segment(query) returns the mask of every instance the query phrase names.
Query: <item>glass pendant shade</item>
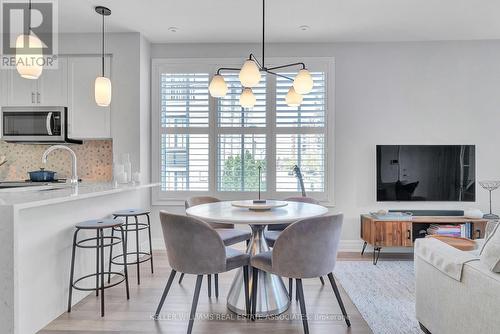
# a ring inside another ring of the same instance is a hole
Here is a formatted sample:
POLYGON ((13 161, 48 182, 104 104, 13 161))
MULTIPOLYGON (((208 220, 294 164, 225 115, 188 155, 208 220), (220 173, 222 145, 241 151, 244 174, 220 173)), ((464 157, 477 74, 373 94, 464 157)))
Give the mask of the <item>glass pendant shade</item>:
POLYGON ((42 43, 39 38, 31 34, 27 36, 22 34, 17 37, 16 42, 16 68, 21 77, 28 79, 38 79, 42 72, 43 66, 38 65, 37 61, 42 60, 42 43), (23 55, 22 51, 25 47, 24 43, 27 39, 28 43, 27 47, 31 49, 38 49, 40 52, 24 54, 23 55))
POLYGON ((285 101, 288 106, 293 107, 299 107, 301 104, 303 100, 303 96, 295 91, 294 87, 292 85, 289 90, 285 98, 285 101))
POLYGON ((293 86, 296 92, 303 95, 307 94, 311 92, 313 88, 313 80, 311 75, 308 70, 304 69, 303 69, 298 72, 298 73, 293 82, 293 86))
POLYGON ((256 102, 256 98, 254 94, 253 93, 251 88, 244 88, 240 96, 239 101, 241 107, 246 108, 252 108, 255 106, 256 102))
POLYGON ((261 78, 260 70, 259 69, 257 65, 253 60, 249 59, 247 60, 246 60, 241 69, 239 73, 239 78, 240 82, 243 87, 255 87, 260 82, 261 78))
POLYGON ((223 76, 218 74, 216 74, 212 79, 209 86, 209 91, 212 97, 216 97, 219 98, 223 97, 227 94, 228 88, 223 76))
POLYGON ((97 77, 95 81, 95 100, 98 106, 106 107, 110 105, 112 94, 112 87, 110 79, 105 77, 97 77))

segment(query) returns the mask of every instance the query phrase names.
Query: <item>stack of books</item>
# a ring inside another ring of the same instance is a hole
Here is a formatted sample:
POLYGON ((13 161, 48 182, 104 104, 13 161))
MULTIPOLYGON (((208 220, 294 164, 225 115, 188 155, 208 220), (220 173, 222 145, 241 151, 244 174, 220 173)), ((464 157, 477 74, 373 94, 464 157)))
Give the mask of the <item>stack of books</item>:
POLYGON ((465 224, 455 225, 433 224, 426 230, 429 235, 435 235, 453 237, 457 237, 470 238, 471 234, 471 227, 469 223, 465 224))

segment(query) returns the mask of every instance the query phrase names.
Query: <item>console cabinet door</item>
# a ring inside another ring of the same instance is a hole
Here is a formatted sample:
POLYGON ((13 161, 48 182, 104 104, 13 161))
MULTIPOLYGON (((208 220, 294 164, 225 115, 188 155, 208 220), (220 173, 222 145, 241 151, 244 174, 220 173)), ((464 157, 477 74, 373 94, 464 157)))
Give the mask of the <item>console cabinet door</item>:
MULTIPOLYGON (((97 56, 76 56, 68 58, 69 84, 69 122, 68 127, 69 137, 77 139, 104 139, 111 138, 110 121, 110 107, 101 107, 96 104, 94 94, 94 85, 96 77, 101 76, 101 58, 97 56)), ((109 57, 106 57, 105 64, 106 72, 110 73, 111 62, 109 57)))
POLYGON ((411 222, 401 222, 402 230, 403 228, 402 239, 402 246, 407 247, 412 247, 413 245, 413 235, 412 228, 413 226, 411 222))
POLYGON ((395 221, 375 221, 375 245, 382 247, 407 247, 412 246, 412 240, 411 223, 407 222, 395 221))

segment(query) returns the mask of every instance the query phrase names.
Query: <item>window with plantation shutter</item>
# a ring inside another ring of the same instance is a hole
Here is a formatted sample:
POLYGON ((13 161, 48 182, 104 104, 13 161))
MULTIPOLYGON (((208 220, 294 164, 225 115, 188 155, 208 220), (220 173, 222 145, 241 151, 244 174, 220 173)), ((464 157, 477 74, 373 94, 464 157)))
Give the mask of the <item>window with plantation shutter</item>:
POLYGON ((325 165, 325 160, 324 149, 325 147, 323 134, 279 134, 276 138, 276 189, 279 191, 293 192, 301 190, 298 180, 292 172, 295 165, 299 165, 303 179, 306 192, 320 192, 324 191, 325 185, 324 181, 325 165))
POLYGON ((209 77, 208 73, 161 73, 161 121, 162 127, 208 127, 209 100, 208 83, 209 77))
POLYGON ((238 78, 238 73, 231 73, 223 75, 228 86, 228 92, 225 98, 216 99, 218 127, 266 127, 266 76, 262 75, 261 81, 257 87, 251 88, 257 100, 255 107, 251 109, 242 108, 239 103, 239 99, 242 89, 241 85, 238 78))
MULTIPOLYGON (((290 107, 285 102, 285 97, 289 89, 292 85, 291 81, 282 77, 277 77, 276 82, 276 127, 325 127, 326 96, 325 73, 321 72, 311 72, 314 83, 313 91, 303 97, 303 101, 300 107, 290 107)), ((281 73, 288 77, 294 77, 297 73, 281 73)))
MULTIPOLYGON (((228 93, 222 98, 211 98, 208 88, 213 75, 221 65, 220 61, 195 59, 153 60, 153 100, 152 133, 153 147, 153 179, 161 184, 157 192, 153 192, 153 201, 158 204, 173 202, 179 203, 189 196, 200 195, 210 195, 226 200, 255 198, 259 187, 259 167, 262 197, 281 199, 291 196, 300 196, 300 185, 293 171, 295 164, 300 167, 307 195, 322 201, 331 201, 333 187, 331 181, 332 169, 333 129, 328 121, 333 119, 328 97, 332 95, 329 79, 332 75, 333 61, 315 57, 315 60, 300 59, 307 64, 314 81, 313 90, 304 96, 300 107, 288 107, 285 98, 293 82, 285 77, 292 78, 297 74, 293 72, 279 72, 280 76, 275 76, 264 73, 257 87, 251 87, 256 99, 256 105, 249 109, 241 107, 239 101, 242 90, 237 71, 224 71, 222 74, 228 87, 228 93)), ((241 59, 230 60, 226 59, 221 63, 232 68, 241 66, 241 59)), ((283 60, 273 59, 278 65, 283 60)), ((268 66, 273 63, 270 59, 268 66)))
POLYGON ((161 87, 161 155, 161 190, 166 191, 207 191, 209 187, 209 132, 208 128, 209 122, 209 96, 208 87, 209 73, 161 73, 160 77, 161 87))
POLYGON ((264 134, 220 134, 218 137, 218 189, 221 191, 258 191, 259 176, 258 171, 259 165, 261 168, 261 189, 266 189, 265 175, 266 157, 266 143, 264 134))
POLYGON ((217 136, 217 190, 225 192, 230 191, 258 191, 258 167, 261 166, 261 191, 267 190, 265 180, 266 174, 265 164, 266 160, 266 137, 265 133, 266 123, 266 76, 262 74, 262 79, 257 87, 251 88, 256 98, 256 105, 250 109, 242 108, 239 103, 239 98, 243 88, 238 80, 238 73, 230 73, 224 76, 229 89, 225 97, 216 100, 217 118, 217 126, 216 130, 217 136))
MULTIPOLYGON (((290 80, 279 76, 276 81, 276 127, 280 129, 280 134, 276 134, 276 191, 289 192, 301 191, 300 184, 292 172, 294 165, 300 166, 306 192, 323 192, 325 188, 325 151, 326 125, 326 76, 324 72, 311 72, 314 82, 313 91, 304 96, 302 104, 298 107, 291 107, 286 104, 285 99, 287 93, 292 84, 290 80)), ((280 73, 287 77, 294 77, 296 73, 280 73)))

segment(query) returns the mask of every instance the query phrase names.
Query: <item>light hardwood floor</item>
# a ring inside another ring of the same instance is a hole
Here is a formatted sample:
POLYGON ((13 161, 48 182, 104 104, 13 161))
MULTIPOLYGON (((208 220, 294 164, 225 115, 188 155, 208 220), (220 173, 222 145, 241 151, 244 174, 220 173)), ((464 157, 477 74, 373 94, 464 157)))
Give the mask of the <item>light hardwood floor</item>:
MULTIPOLYGON (((105 290, 106 314, 104 318, 100 317, 99 298, 94 295, 90 295, 73 307, 72 312, 63 314, 39 332, 43 334, 118 333, 186 333, 187 321, 189 314, 194 289, 195 275, 186 275, 181 285, 177 283, 178 275, 174 282, 162 310, 161 316, 175 318, 170 320, 153 321, 151 317, 156 308, 170 271, 165 252, 155 252, 155 272, 152 276, 149 270, 149 263, 144 263, 141 268, 141 285, 137 286, 136 281, 135 266, 129 267, 130 281, 130 300, 126 301, 124 284, 105 290)), ((237 319, 226 307, 226 298, 234 273, 230 272, 219 276, 220 296, 216 299, 213 292, 210 300, 207 295, 207 282, 204 277, 193 333, 249 333, 298 334, 303 333, 299 305, 294 301, 285 315, 294 315, 293 320, 258 320, 254 322, 241 318, 237 319), (211 316, 215 319, 201 318, 211 316)), ((307 311, 310 316, 327 315, 337 317, 332 320, 309 320, 310 334, 372 333, 370 329, 350 299, 340 285, 341 294, 352 324, 351 328, 347 329, 331 287, 327 281, 323 287, 318 279, 303 280, 307 311)), ((359 254, 349 253, 339 253, 339 260, 356 260, 371 261, 371 254, 366 254, 362 258, 359 254)), ((381 260, 406 258, 409 256, 389 255, 381 254, 381 260)))

